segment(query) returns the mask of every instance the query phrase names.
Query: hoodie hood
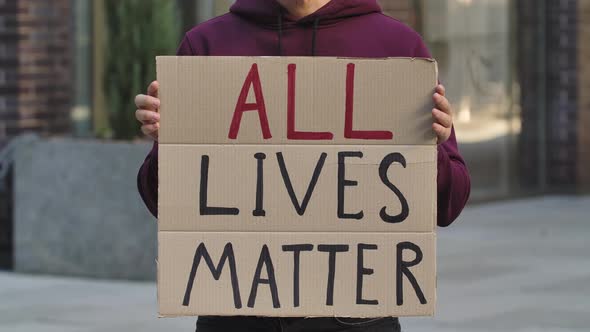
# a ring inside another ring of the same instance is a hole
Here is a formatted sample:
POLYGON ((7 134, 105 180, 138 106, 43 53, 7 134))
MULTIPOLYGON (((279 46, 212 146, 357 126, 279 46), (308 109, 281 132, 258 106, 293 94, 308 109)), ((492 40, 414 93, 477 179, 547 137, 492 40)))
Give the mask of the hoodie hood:
POLYGON ((238 0, 230 7, 230 12, 243 18, 254 22, 262 26, 273 29, 279 29, 279 18, 281 18, 285 28, 297 24, 311 23, 315 21, 319 26, 332 24, 349 17, 363 15, 377 12, 381 12, 381 8, 378 4, 376 0, 333 0, 313 13, 307 16, 295 21, 284 15, 286 11, 276 0, 238 0))

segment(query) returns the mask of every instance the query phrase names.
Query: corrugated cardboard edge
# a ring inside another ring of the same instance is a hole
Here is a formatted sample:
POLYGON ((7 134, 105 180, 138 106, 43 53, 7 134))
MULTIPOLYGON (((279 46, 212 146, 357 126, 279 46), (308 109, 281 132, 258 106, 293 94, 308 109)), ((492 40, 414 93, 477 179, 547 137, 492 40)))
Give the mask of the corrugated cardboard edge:
POLYGON ((437 296, 438 292, 438 270, 437 261, 438 263, 437 254, 437 249, 438 239, 436 231, 433 231, 434 247, 433 246, 435 260, 434 258, 434 269, 435 273, 434 278, 434 292, 433 296, 434 304, 432 308, 432 312, 427 316, 422 316, 425 317, 434 317, 436 313, 437 310, 438 300, 437 296))
MULTIPOLYGON (((157 257, 155 261, 156 263, 156 286, 157 304, 158 310, 157 308, 158 314, 158 318, 163 318, 168 317, 160 312, 160 281, 159 283, 160 277, 160 270, 158 258, 157 257)), ((157 240, 159 249, 159 239, 158 242, 157 240)))
MULTIPOLYGON (((178 76, 178 65, 177 56, 156 56, 156 76, 157 78, 161 77, 162 73, 160 71, 162 62, 169 62, 173 60, 175 67, 176 76, 178 76)), ((158 168, 156 171, 158 175, 158 181, 157 186, 158 197, 160 197, 160 177, 159 162, 160 156, 158 152, 158 168)), ((159 220, 160 214, 159 215, 160 207, 160 201, 158 198, 157 205, 158 214, 156 218, 159 220)), ((175 85, 173 90, 177 91, 178 90, 175 85)), ((158 232, 160 231, 159 222, 158 224, 158 232)), ((159 251, 159 242, 158 244, 158 253, 159 251)), ((160 144, 158 141, 158 148, 160 144)))
MULTIPOLYGON (((344 57, 314 56, 313 59, 350 59, 363 61, 380 60, 403 59, 407 60, 418 61, 437 62, 434 58, 416 57, 374 57, 370 58, 366 57, 344 57)), ((278 56, 213 56, 199 56, 197 57, 204 58, 231 59, 235 58, 252 59, 275 59, 279 60, 287 58, 295 59, 302 59, 309 60, 311 57, 303 56, 294 56, 290 57, 278 56)), ((180 56, 175 56, 168 55, 164 56, 156 56, 156 63, 164 59, 176 59, 185 58, 180 56)))
MULTIPOLYGON (((438 63, 434 58, 414 57, 385 57, 373 58, 351 57, 314 57, 314 59, 322 59, 326 60, 329 59, 344 60, 369 61, 396 60, 394 59, 417 61, 423 61, 433 63, 435 68, 435 75, 436 79, 434 83, 434 86, 438 85, 439 81, 438 79, 439 75, 438 63)), ((244 58, 245 59, 260 59, 281 60, 288 58, 295 60, 309 60, 309 57, 301 56, 288 57, 272 56, 215 56, 213 57, 205 56, 198 57, 203 59, 207 58, 226 59, 244 58)), ((185 58, 193 58, 191 57, 172 56, 169 55, 165 56, 156 56, 156 78, 161 74, 158 70, 165 62, 167 63, 174 62, 176 69, 176 76, 178 76, 178 62, 185 58)))

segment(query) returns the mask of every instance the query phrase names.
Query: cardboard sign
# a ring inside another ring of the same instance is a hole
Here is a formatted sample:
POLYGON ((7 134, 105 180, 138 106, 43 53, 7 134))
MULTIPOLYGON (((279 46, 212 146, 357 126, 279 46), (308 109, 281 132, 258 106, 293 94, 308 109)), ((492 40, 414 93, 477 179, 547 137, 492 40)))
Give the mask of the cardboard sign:
POLYGON ((213 315, 313 316, 367 317, 433 315, 435 306, 436 259, 435 242, 437 151, 431 125, 432 94, 437 83, 436 63, 429 59, 392 58, 388 59, 237 57, 157 57, 161 105, 161 123, 159 149, 158 301, 160 316, 213 315))
POLYGON ((168 145, 159 152, 160 159, 159 172, 164 181, 160 181, 160 231, 208 231, 345 232, 433 232, 435 221, 436 175, 431 169, 436 160, 436 151, 430 146, 366 146, 362 147, 339 145, 270 145, 264 146, 235 144, 221 147, 214 145, 168 145), (203 215, 197 203, 205 194, 208 205, 237 208, 238 214, 203 215), (380 215, 384 206, 388 215, 408 214, 403 222, 391 223, 380 215), (399 189, 399 197, 382 181, 386 178, 399 189), (400 162, 394 160, 393 156, 400 156, 400 162), (193 174, 187 178, 179 174, 193 174), (405 168, 401 162, 401 156, 405 161, 405 168))

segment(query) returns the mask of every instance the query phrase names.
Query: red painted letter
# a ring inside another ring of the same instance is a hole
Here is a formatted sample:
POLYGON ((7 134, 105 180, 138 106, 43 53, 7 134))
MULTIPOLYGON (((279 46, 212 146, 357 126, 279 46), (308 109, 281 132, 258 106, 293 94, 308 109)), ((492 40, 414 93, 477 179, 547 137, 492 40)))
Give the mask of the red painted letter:
POLYGON ((262 90, 259 74, 258 73, 257 64, 253 64, 244 83, 239 96, 229 131, 228 138, 232 139, 236 139, 239 129, 243 112, 249 111, 258 111, 258 113, 264 140, 272 137, 269 127, 262 90), (253 89, 256 101, 255 103, 248 103, 246 102, 251 85, 253 89))
POLYGON ((288 64, 288 89, 287 112, 287 138, 295 140, 329 140, 333 139, 333 134, 330 132, 307 132, 297 131, 295 128, 295 94, 296 72, 296 64, 288 64))
POLYGON ((394 137, 391 131, 375 131, 353 130, 353 108, 354 86, 354 77, 355 65, 351 63, 347 65, 346 90, 345 127, 344 134, 345 138, 375 140, 390 140, 394 137))

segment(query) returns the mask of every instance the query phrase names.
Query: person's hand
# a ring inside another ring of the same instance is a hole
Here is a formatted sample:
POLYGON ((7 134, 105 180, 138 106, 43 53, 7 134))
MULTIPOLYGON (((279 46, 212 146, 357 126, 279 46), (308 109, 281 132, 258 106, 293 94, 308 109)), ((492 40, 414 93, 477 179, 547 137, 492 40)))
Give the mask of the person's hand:
POLYGON ((135 102, 137 109, 135 113, 136 118, 141 124, 141 130, 145 135, 150 137, 156 141, 158 140, 158 132, 160 125, 160 113, 159 115, 160 101, 158 98, 158 90, 159 86, 157 81, 153 81, 149 86, 147 91, 147 95, 140 94, 135 97, 135 102))
POLYGON ((435 107, 432 111, 433 123, 432 127, 437 136, 437 144, 441 144, 447 141, 450 137, 453 124, 452 113, 451 106, 448 100, 445 96, 445 88, 442 84, 438 84, 436 88, 433 97, 435 107))

